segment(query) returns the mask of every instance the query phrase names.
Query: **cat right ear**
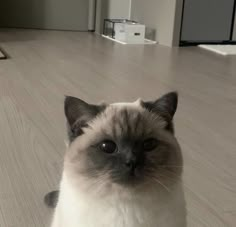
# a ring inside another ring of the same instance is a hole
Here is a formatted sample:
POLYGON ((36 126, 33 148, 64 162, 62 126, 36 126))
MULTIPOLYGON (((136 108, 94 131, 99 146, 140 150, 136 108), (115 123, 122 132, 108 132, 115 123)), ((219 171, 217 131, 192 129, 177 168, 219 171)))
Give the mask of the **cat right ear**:
POLYGON ((101 106, 89 104, 80 99, 74 97, 68 96, 65 97, 64 107, 65 115, 67 119, 68 124, 69 136, 70 141, 71 141, 75 138, 83 133, 82 128, 87 126, 87 123, 94 118, 102 111, 104 110, 105 106, 106 105, 101 105, 101 106))
POLYGON ((172 121, 173 118, 177 108, 178 102, 178 96, 177 92, 171 92, 164 95, 160 98, 154 101, 150 102, 143 102, 144 107, 150 111, 158 114, 163 117, 166 121, 172 121))
POLYGON ((178 102, 178 96, 177 92, 171 92, 154 101, 150 102, 142 102, 143 106, 151 112, 155 113, 162 117, 167 123, 167 125, 166 129, 170 130, 168 131, 174 132, 173 124, 172 122, 177 108, 178 102))

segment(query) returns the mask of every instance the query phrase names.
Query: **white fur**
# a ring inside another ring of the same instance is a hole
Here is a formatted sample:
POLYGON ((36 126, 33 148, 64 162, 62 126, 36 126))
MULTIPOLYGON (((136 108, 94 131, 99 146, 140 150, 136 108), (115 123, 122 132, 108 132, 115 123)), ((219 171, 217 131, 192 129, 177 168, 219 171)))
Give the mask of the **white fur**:
POLYGON ((141 99, 139 99, 134 102, 123 102, 115 103, 111 104, 111 106, 122 107, 140 107, 141 99))
POLYGON ((137 194, 129 199, 124 199, 122 193, 111 193, 106 196, 101 198, 98 196, 93 197, 88 193, 81 192, 77 190, 75 191, 72 185, 64 174, 61 184, 61 192, 58 204, 53 221, 52 227, 186 227, 185 218, 185 205, 181 183, 177 184, 171 191, 162 190, 148 190, 144 193, 137 194))

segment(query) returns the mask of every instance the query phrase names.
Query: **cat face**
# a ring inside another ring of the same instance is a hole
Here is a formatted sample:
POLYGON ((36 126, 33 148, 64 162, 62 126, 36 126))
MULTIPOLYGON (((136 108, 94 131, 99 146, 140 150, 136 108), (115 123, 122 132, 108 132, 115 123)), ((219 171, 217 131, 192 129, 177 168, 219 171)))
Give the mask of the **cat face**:
POLYGON ((174 136, 173 124, 172 120, 176 110, 177 104, 177 93, 170 93, 153 102, 144 102, 140 100, 133 103, 119 103, 108 105, 90 105, 79 99, 72 97, 65 98, 65 114, 67 118, 70 144, 65 161, 65 168, 76 178, 84 177, 91 181, 109 184, 116 184, 125 187, 134 187, 149 184, 158 184, 163 186, 168 183, 172 182, 180 176, 182 168, 182 158, 179 146, 174 136))

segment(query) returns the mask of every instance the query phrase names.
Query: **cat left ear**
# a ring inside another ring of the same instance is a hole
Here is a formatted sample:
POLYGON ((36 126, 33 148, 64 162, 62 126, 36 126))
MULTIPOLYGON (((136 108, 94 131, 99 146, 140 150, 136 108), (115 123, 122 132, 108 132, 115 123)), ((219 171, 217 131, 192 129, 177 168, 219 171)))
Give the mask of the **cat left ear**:
POLYGON ((103 110, 104 110, 105 106, 103 105, 100 106, 98 105, 89 104, 80 99, 74 97, 68 96, 65 97, 64 107, 65 115, 67 119, 69 130, 69 134, 70 140, 71 140, 83 133, 82 128, 87 126, 87 123, 94 118, 103 110))
POLYGON ((152 102, 143 102, 143 106, 149 110, 150 111, 156 113, 165 119, 169 125, 172 121, 177 108, 178 102, 178 96, 177 92, 171 92, 152 102))

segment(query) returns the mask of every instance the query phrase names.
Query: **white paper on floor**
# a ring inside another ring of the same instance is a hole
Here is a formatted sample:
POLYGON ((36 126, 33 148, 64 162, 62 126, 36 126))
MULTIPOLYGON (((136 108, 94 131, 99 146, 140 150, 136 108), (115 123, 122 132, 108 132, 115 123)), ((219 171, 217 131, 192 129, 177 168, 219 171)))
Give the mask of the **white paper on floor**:
POLYGON ((207 50, 214 52, 218 54, 225 55, 223 56, 230 55, 236 55, 236 45, 199 45, 199 47, 200 47, 207 50))
POLYGON ((118 43, 125 45, 135 45, 136 44, 137 45, 142 44, 146 45, 149 44, 147 45, 154 44, 158 44, 156 43, 158 42, 147 39, 145 39, 143 43, 137 43, 131 44, 133 43, 128 43, 115 39, 105 35, 102 35, 103 37, 118 43))

